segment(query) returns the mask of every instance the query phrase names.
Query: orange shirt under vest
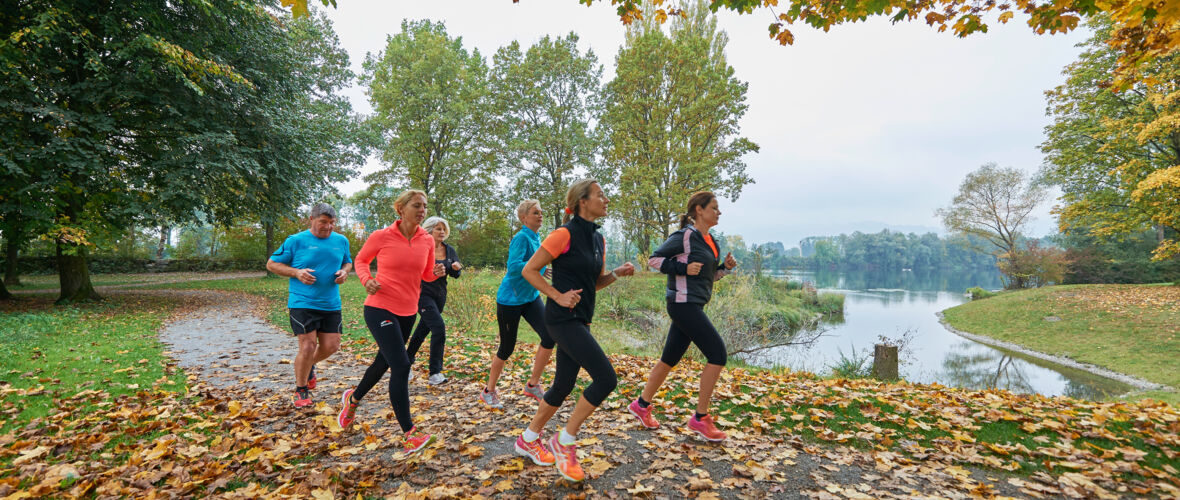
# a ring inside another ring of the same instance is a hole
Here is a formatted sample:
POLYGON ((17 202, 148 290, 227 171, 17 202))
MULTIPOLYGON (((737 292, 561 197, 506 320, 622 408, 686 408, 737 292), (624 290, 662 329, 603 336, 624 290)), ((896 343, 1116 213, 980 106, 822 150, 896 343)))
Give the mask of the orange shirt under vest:
POLYGON ((400 231, 401 220, 397 220, 392 226, 372 232, 355 258, 357 275, 362 285, 376 278, 381 286, 377 293, 368 296, 363 305, 381 308, 399 316, 411 316, 417 313, 421 281, 433 281, 437 278, 434 273, 434 239, 423 229, 417 226, 412 237, 408 240, 400 231), (377 276, 370 276, 370 262, 377 257, 377 276))

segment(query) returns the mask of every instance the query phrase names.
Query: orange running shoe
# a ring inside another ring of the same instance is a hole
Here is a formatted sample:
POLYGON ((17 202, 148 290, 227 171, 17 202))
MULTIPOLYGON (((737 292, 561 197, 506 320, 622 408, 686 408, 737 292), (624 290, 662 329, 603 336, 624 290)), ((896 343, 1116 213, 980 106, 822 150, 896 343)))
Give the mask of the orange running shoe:
POLYGON ((643 426, 648 429, 655 429, 659 427, 659 423, 654 418, 651 414, 652 410, 652 406, 650 405, 646 408, 644 408, 640 405, 638 400, 634 400, 628 407, 629 412, 638 419, 643 426))
POLYGON ((359 405, 358 403, 352 402, 351 397, 354 392, 354 388, 350 388, 345 391, 341 399, 342 407, 338 415, 338 423, 342 429, 346 429, 355 421, 355 412, 359 405))
POLYGON ((560 475, 567 480, 574 482, 580 482, 584 480, 585 474, 578 461, 576 450, 576 444, 568 445, 562 445, 559 440, 559 433, 554 433, 549 440, 549 446, 553 453, 555 464, 560 475))
POLYGON ((705 415, 702 419, 697 419, 694 413, 687 423, 687 427, 698 434, 707 441, 714 442, 723 441, 727 439, 727 434, 717 429, 711 415, 705 415))
POLYGON ((524 440, 523 436, 518 436, 514 446, 515 451, 518 455, 528 457, 537 465, 547 466, 553 465, 555 461, 554 456, 544 445, 544 440, 540 437, 530 442, 524 440))
POLYGON ((403 449, 405 453, 410 454, 417 452, 421 450, 436 440, 435 436, 421 432, 415 427, 405 434, 405 439, 403 449))

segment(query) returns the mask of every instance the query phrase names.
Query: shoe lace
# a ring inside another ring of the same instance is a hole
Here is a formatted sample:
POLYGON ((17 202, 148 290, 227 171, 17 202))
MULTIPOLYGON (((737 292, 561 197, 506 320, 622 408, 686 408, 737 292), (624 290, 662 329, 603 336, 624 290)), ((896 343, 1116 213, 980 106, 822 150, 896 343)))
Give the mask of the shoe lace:
POLYGON ((296 389, 296 392, 300 400, 301 399, 309 399, 310 397, 310 391, 307 389, 296 389))

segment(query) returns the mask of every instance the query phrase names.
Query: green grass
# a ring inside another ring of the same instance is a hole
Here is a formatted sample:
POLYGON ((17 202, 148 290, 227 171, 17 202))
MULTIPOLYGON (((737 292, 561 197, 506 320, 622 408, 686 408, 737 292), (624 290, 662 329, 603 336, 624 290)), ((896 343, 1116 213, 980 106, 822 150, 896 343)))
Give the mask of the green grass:
MULTIPOLYGON (((148 283, 154 283, 179 280, 199 280, 203 277, 211 276, 211 274, 190 272, 162 272, 160 273, 107 274, 91 274, 91 284, 96 287, 148 283)), ((51 290, 59 288, 60 282, 57 274, 48 275, 27 275, 21 276, 21 285, 6 287, 11 291, 22 291, 51 290)))
POLYGON ((53 306, 51 296, 23 297, 16 301, 4 303, 0 320, 0 356, 4 361, 0 377, 0 408, 5 416, 0 433, 54 412, 54 398, 70 397, 84 390, 102 391, 105 395, 96 402, 108 401, 120 395, 129 394, 158 385, 165 390, 183 390, 185 377, 177 368, 169 367, 155 332, 177 304, 160 298, 138 295, 118 295, 98 303, 63 307, 53 306))
MULTIPOLYGON (((1180 358, 1180 287, 1165 285, 1067 285, 1003 293, 993 297, 964 304, 944 311, 946 320, 957 329, 1021 345, 1039 352, 1067 357, 1176 388, 1180 387, 1180 370, 1176 370, 1176 360, 1180 358)), ((1154 397, 1180 405, 1180 394, 1169 390, 1136 395, 1154 397)))

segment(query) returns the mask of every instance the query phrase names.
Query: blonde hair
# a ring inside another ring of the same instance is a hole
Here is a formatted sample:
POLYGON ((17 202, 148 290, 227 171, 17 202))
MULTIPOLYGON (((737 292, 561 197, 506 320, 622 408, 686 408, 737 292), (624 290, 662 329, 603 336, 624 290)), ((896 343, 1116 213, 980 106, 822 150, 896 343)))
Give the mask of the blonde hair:
POLYGON ((446 220, 440 217, 436 216, 431 216, 425 220, 422 226, 427 232, 431 232, 434 228, 436 226, 440 224, 444 226, 448 236, 450 235, 451 231, 449 224, 446 220))
POLYGON ((594 178, 585 178, 574 182, 567 191, 566 196, 566 212, 563 216, 563 224, 569 221, 573 215, 578 215, 579 207, 579 200, 588 199, 590 195, 592 185, 598 183, 594 178))
POLYGON ((527 214, 531 211, 532 207, 541 205, 539 201, 535 199, 526 199, 519 204, 516 209, 516 213, 518 217, 522 222, 527 214))
POLYGON ((422 196, 425 202, 427 199, 425 192, 415 189, 407 189, 400 194, 393 204, 395 210, 399 215, 404 207, 416 196, 422 196))

